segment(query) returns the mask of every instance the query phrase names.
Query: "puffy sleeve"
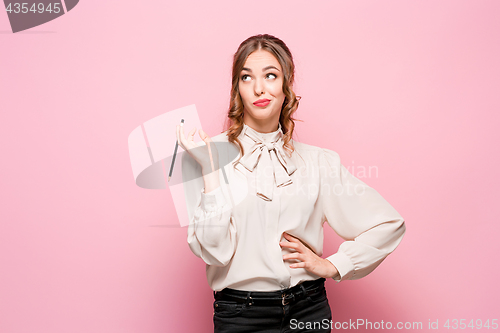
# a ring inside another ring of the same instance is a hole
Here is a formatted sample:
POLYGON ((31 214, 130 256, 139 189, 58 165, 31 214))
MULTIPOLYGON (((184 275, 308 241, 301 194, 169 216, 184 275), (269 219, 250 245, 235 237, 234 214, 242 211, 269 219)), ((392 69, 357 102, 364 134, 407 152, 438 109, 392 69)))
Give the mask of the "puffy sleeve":
POLYGON ((345 240, 339 247, 338 252, 326 258, 336 267, 340 275, 335 278, 337 282, 362 278, 374 270, 400 243, 405 233, 406 228, 402 216, 375 190, 351 174, 341 163, 339 155, 332 150, 324 149, 320 158, 320 169, 321 179, 320 200, 324 218, 337 234, 345 240))
POLYGON ((190 248, 194 254, 204 260, 206 264, 217 266, 226 266, 231 260, 236 248, 236 228, 232 216, 232 206, 227 198, 227 194, 223 190, 225 184, 223 175, 220 168, 218 171, 221 186, 205 194, 204 184, 200 165, 185 152, 182 159, 182 167, 184 190, 189 219, 187 239, 190 248))

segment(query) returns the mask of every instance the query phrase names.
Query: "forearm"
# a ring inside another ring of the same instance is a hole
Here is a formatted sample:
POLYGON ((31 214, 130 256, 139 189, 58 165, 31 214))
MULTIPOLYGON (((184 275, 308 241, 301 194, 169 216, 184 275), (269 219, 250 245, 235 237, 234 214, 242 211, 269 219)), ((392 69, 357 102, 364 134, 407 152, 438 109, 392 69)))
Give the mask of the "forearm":
POLYGON ((193 234, 188 239, 188 243, 190 243, 191 249, 196 248, 199 250, 193 252, 204 260, 208 265, 223 266, 228 264, 234 254, 236 242, 236 228, 231 222, 230 216, 231 212, 227 211, 222 213, 221 215, 212 217, 209 222, 216 222, 221 223, 221 225, 209 224, 196 224, 194 227, 193 234))
POLYGON ((218 169, 212 172, 211 170, 209 171, 205 171, 209 169, 203 169, 202 171, 204 184, 205 192, 205 193, 209 193, 216 189, 220 186, 219 175, 218 169))
POLYGON ((188 242, 193 252, 204 260, 208 265, 224 266, 228 264, 234 252, 236 241, 236 230, 231 220, 232 209, 225 199, 222 190, 220 186, 208 194, 202 193, 202 199, 199 207, 196 208, 192 225, 188 229, 188 242))

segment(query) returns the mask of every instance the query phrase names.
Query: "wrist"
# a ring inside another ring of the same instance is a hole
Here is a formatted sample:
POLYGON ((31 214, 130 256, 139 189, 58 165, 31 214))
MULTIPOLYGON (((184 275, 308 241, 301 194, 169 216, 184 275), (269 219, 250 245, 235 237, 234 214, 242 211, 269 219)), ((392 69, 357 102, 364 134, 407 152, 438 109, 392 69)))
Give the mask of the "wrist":
POLYGON ((218 164, 216 165, 214 164, 213 168, 212 165, 202 165, 201 168, 202 174, 203 176, 208 175, 215 173, 219 174, 218 173, 218 168, 219 170, 218 164))
POLYGON ((336 267, 329 260, 325 259, 324 260, 326 261, 329 268, 328 271, 328 278, 335 278, 339 276, 339 273, 336 267))
POLYGON ((219 176, 219 172, 212 172, 208 173, 203 173, 203 179, 205 187, 205 193, 208 193, 212 191, 220 186, 219 176))

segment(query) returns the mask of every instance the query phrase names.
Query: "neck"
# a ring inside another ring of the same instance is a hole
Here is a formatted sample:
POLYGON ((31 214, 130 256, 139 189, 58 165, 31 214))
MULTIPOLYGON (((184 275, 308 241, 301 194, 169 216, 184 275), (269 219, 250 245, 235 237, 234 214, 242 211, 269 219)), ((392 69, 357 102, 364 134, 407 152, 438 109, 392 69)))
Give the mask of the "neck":
POLYGON ((256 131, 260 133, 271 133, 277 131, 279 128, 279 119, 273 120, 267 119, 261 120, 245 118, 245 114, 244 113, 243 121, 245 124, 256 131))

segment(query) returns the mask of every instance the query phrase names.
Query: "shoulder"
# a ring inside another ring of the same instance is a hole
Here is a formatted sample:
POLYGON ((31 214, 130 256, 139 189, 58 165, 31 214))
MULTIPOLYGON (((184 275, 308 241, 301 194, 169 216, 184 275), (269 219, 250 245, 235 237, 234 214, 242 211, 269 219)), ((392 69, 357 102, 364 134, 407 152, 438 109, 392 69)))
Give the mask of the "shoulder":
POLYGON ((219 134, 212 137, 211 136, 212 141, 219 142, 228 142, 227 131, 226 131, 219 134))
POLYGON ((340 162, 340 158, 339 154, 335 151, 330 149, 324 148, 319 147, 292 140, 295 150, 298 154, 304 158, 306 157, 309 159, 317 160, 318 164, 322 164, 326 163, 330 165, 335 165, 340 162))
POLYGON ((230 143, 227 136, 227 131, 226 131, 211 137, 211 139, 216 145, 218 149, 226 150, 230 150, 234 148, 236 146, 234 143, 230 143))

